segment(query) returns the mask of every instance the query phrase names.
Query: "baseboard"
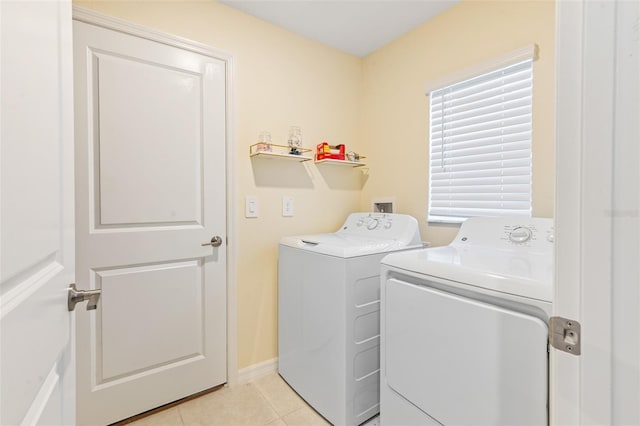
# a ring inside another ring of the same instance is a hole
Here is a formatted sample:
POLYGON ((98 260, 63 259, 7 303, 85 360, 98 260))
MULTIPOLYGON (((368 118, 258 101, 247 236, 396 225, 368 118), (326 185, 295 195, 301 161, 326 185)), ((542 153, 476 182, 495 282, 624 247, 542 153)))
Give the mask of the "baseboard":
POLYGON ((244 384, 253 381, 270 374, 278 371, 278 357, 258 363, 252 365, 239 370, 237 378, 237 384, 244 384))

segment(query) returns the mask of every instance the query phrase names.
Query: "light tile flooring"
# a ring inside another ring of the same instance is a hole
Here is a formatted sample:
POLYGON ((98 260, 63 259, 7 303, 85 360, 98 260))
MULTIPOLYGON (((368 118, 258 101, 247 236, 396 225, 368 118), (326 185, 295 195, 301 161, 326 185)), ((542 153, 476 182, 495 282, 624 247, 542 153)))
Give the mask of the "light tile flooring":
MULTIPOLYGON (((226 387, 183 403, 130 423, 126 426, 194 426, 198 425, 243 426, 311 426, 330 425, 327 421, 318 414, 299 397, 276 372, 248 384, 226 387)), ((378 417, 365 424, 367 426, 378 426, 378 417)))

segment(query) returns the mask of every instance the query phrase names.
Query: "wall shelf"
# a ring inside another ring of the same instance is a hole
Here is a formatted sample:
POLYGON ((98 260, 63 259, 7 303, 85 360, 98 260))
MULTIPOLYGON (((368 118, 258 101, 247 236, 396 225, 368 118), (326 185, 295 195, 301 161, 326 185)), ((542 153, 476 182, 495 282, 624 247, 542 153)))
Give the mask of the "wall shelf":
POLYGON ((337 165, 337 166, 360 167, 364 166, 367 164, 357 161, 340 160, 334 159, 324 159, 320 160, 316 160, 315 163, 318 164, 337 165))
POLYGON ((269 144, 270 151, 260 149, 267 144, 257 143, 250 146, 250 157, 254 157, 289 160, 301 162, 313 160, 313 157, 306 154, 312 151, 306 148, 297 148, 301 155, 289 154, 290 147, 285 145, 269 144))

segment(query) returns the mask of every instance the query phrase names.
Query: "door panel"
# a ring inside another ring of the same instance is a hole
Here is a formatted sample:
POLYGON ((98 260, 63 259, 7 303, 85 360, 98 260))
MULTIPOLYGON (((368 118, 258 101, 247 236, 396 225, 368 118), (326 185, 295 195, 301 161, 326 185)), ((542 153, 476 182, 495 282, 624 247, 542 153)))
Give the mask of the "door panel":
POLYGON ((75 407, 74 376, 72 346, 73 326, 72 315, 67 309, 67 286, 74 281, 73 214, 72 66, 71 51, 71 2, 26 2, 4 1, 0 3, 1 57, 1 158, 0 293, 0 424, 73 424, 75 407))
POLYGON ((199 261, 183 262, 113 270, 96 273, 96 277, 100 280, 100 287, 109 289, 104 299, 101 320, 95 334, 102 338, 102 344, 98 347, 102 349, 102 383, 124 377, 134 378, 138 375, 160 367, 165 368, 173 363, 200 360, 204 354, 203 331, 205 327, 202 302, 203 288, 203 268, 199 261), (145 316, 139 315, 143 305, 153 306, 152 310, 145 310, 145 316), (154 345, 149 345, 148 340, 154 341, 154 345))
POLYGON ((78 285, 103 290, 95 318, 80 313, 77 333, 79 424, 111 423, 226 382, 226 245, 201 247, 215 235, 226 236, 225 153, 226 64, 223 60, 78 21, 74 25, 74 56, 76 71, 76 146, 78 285))
POLYGON ((99 125, 98 151, 94 154, 99 157, 99 173, 96 190, 100 205, 98 226, 112 225, 141 226, 159 223, 188 223, 202 225, 202 118, 201 111, 202 75, 157 64, 144 63, 139 60, 96 53, 93 62, 93 72, 99 76, 99 82, 92 97, 99 125))

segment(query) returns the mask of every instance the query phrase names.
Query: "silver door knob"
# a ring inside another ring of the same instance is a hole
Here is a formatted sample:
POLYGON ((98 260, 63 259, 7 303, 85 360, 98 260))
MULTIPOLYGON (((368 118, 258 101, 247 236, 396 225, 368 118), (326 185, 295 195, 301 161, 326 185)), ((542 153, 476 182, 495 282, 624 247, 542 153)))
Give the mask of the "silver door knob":
POLYGON ((208 246, 219 247, 222 243, 222 238, 219 236, 213 236, 209 243, 204 243, 200 245, 202 246, 208 246))
POLYGON ((71 284, 68 288, 68 310, 72 312, 77 304, 86 300, 88 301, 86 310, 94 310, 97 308, 97 304, 101 294, 101 289, 93 290, 77 290, 75 284, 71 284))

